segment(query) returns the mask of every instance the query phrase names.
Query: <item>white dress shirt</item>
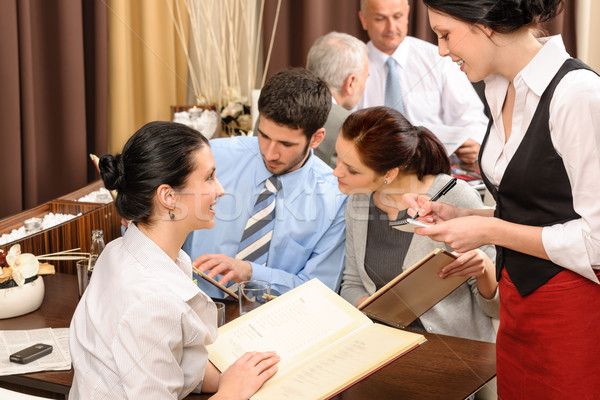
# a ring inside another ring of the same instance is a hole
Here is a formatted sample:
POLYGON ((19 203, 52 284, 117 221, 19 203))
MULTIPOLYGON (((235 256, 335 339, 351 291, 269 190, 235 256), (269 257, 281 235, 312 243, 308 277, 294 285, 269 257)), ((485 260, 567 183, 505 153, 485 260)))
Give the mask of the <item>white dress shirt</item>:
MULTIPOLYGON (((436 46, 416 38, 407 36, 392 55, 397 62, 403 100, 406 112, 405 116, 412 124, 426 127, 436 134, 449 151, 452 152, 463 143, 456 143, 456 137, 471 138, 481 144, 486 131, 488 120, 483 111, 483 104, 472 85, 460 68, 447 57, 440 57, 436 46)), ((384 105, 386 77, 388 72, 385 64, 389 56, 376 48, 370 41, 367 45, 369 64, 369 74, 363 96, 356 109, 384 105)))
MULTIPOLYGON (((543 228, 542 237, 544 247, 551 261, 575 272, 593 281, 599 282, 592 269, 600 266, 600 79, 595 73, 585 70, 576 70, 567 74, 557 86, 549 108, 549 123, 551 139, 555 149, 562 158, 571 184, 574 209, 582 218, 543 228)), ((540 40, 545 44, 527 66, 515 76, 513 83, 516 93, 510 138, 506 141, 501 113, 509 82, 504 76, 492 75, 486 79, 486 96, 494 121, 481 161, 483 170, 493 185, 498 186, 510 161, 517 150, 531 122, 543 93, 566 59, 570 58, 563 45, 562 39, 560 35, 540 40)))
POLYGON ((95 267, 90 283, 76 309, 70 328, 70 349, 75 372, 69 399, 181 399, 201 384, 207 365, 207 347, 217 336, 215 304, 192 281, 190 258, 181 250, 175 263, 150 239, 132 223, 123 237, 110 242, 102 253, 95 267))

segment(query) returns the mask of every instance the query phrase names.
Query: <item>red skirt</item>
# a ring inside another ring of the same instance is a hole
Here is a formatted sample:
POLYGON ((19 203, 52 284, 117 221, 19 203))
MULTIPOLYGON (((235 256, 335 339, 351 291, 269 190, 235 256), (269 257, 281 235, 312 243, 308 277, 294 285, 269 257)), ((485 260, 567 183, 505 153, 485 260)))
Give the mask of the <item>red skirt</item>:
MULTIPOLYGON (((498 398, 502 400, 541 399, 600 399, 600 285, 568 270, 562 271, 530 295, 521 297, 504 269, 499 283, 500 299, 500 323, 497 339, 497 376, 498 398)), ((595 273, 600 277, 600 270, 595 273)))

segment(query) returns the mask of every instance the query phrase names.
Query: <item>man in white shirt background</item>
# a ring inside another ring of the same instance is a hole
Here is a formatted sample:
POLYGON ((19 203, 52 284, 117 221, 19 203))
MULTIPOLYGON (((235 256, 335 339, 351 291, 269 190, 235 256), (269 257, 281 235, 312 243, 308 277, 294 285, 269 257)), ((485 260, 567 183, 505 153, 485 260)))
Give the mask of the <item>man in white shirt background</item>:
POLYGON ((324 127, 326 131, 325 138, 318 147, 314 149, 314 153, 332 168, 336 168, 336 160, 335 143, 342 125, 352 109, 356 106, 363 94, 367 78, 369 74, 369 65, 366 46, 362 41, 346 33, 330 32, 316 40, 309 51, 307 58, 307 68, 326 83, 331 91, 333 104, 324 127))
POLYGON ((486 131, 488 120, 483 111, 483 104, 472 85, 461 70, 459 59, 454 63, 448 58, 440 57, 436 46, 422 40, 407 35, 410 6, 408 0, 361 0, 360 20, 370 39, 367 45, 369 64, 369 73, 364 94, 357 107, 358 109, 375 106, 386 105, 398 109, 412 124, 425 126, 435 133, 445 146, 449 154, 455 153, 464 164, 471 164, 477 160, 480 146, 486 131), (389 104, 390 95, 386 96, 386 85, 390 81, 388 64, 393 66, 397 75, 396 99, 389 104))

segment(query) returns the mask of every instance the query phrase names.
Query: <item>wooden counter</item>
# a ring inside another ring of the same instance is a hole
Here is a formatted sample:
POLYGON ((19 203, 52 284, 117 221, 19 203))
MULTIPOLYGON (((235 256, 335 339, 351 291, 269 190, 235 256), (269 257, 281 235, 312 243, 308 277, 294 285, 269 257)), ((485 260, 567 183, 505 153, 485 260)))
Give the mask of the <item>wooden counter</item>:
MULTIPOLYGON (((25 220, 34 217, 43 218, 47 213, 80 214, 82 215, 53 227, 3 245, 0 248, 7 252, 13 244, 20 244, 22 252, 38 255, 67 250, 80 247, 84 251, 89 251, 91 244, 91 232, 95 229, 103 230, 105 244, 121 235, 120 228, 120 219, 113 202, 107 204, 97 203, 77 202, 78 199, 102 187, 101 181, 97 181, 76 191, 21 213, 0 220, 0 235, 7 233, 22 226, 25 220)), ((52 261, 58 272, 62 272, 76 274, 74 261, 52 261)))
MULTIPOLYGON (((464 399, 484 385, 495 376, 495 345, 491 343, 426 333, 427 342, 334 397, 337 400, 392 399, 420 399, 441 400, 464 399)), ((0 329, 31 329, 47 327, 68 327, 78 301, 76 276, 63 274, 44 277, 46 288, 45 299, 40 309, 32 313, 16 318, 0 320, 0 329)), ((44 390, 47 395, 63 398, 69 391, 73 377, 73 369, 69 371, 52 371, 0 377, 0 386, 33 394, 35 390, 44 390)), ((236 318, 240 312, 237 303, 226 301, 227 309, 227 322, 236 318)), ((211 396, 191 394, 185 399, 190 400, 206 400, 211 396)))

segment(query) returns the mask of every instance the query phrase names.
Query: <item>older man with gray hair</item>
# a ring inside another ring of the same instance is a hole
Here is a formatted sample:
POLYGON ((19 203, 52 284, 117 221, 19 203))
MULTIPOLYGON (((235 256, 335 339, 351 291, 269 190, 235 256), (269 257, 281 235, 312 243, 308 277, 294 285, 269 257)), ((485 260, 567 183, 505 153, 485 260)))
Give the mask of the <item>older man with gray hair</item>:
POLYGON ((307 58, 307 68, 327 84, 332 94, 332 107, 325 125, 326 135, 322 143, 314 150, 315 154, 334 169, 336 165, 335 143, 342 125, 352 109, 357 105, 363 94, 369 68, 366 44, 358 39, 348 34, 336 32, 330 32, 316 40, 309 52, 307 58))
POLYGON ((358 105, 358 109, 384 105, 397 109, 414 125, 421 125, 430 129, 442 142, 450 154, 454 152, 463 163, 470 164, 477 160, 479 149, 487 128, 488 120, 484 113, 484 105, 466 76, 461 70, 462 60, 455 64, 449 57, 441 57, 435 45, 408 35, 408 27, 410 7, 408 0, 361 0, 359 18, 370 39, 367 45, 370 68, 370 73, 363 96, 358 105))

